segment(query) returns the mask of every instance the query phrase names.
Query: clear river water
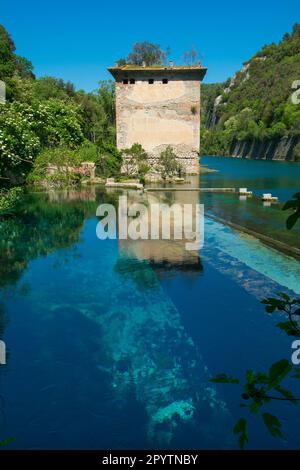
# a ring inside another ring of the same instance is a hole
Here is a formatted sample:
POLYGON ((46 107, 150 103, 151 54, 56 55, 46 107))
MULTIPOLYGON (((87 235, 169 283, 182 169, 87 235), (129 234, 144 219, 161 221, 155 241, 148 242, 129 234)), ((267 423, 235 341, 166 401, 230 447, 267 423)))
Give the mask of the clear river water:
MULTIPOLYGON (((275 326, 283 317, 266 315, 261 299, 281 291, 293 295, 300 294, 300 260, 262 242, 250 233, 265 235, 285 245, 300 248, 299 226, 289 233, 285 228, 286 213, 281 211, 280 205, 264 206, 258 195, 269 191, 283 202, 300 190, 300 164, 266 161, 253 161, 219 157, 202 157, 201 163, 217 170, 192 179, 192 184, 204 187, 247 187, 257 196, 244 201, 232 193, 171 192, 167 186, 158 197, 164 202, 202 202, 205 209, 205 231, 204 246, 200 251, 188 253, 175 240, 132 242, 117 240, 101 240, 96 237, 96 207, 102 203, 117 203, 119 192, 92 187, 65 191, 29 192, 16 216, 0 220, 0 337, 7 345, 7 364, 0 366, 0 439, 13 438, 9 449, 136 449, 141 448, 238 449, 237 439, 232 432, 233 425, 245 413, 241 406, 241 388, 236 385, 212 384, 208 378, 224 372, 242 379, 246 370, 265 371, 277 360, 291 357, 291 338, 275 326), (250 232, 239 231, 236 227, 246 227, 250 232)), ((300 408, 284 402, 271 403, 267 410, 280 418, 285 438, 281 440, 270 437, 258 416, 249 416, 249 449, 300 448, 298 435, 300 408)), ((299 381, 295 380, 287 385, 300 398, 299 381)))

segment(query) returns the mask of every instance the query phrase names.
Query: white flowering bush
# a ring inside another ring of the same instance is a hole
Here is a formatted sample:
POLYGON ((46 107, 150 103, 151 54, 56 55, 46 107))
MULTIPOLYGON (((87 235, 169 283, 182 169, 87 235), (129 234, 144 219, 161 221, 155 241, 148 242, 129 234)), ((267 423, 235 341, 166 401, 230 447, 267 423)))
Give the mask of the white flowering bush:
POLYGON ((30 105, 26 103, 14 102, 0 107, 0 176, 6 177, 12 174, 20 176, 24 176, 29 171, 36 156, 43 148, 51 146, 63 145, 74 148, 83 142, 83 135, 80 124, 78 109, 74 104, 66 103, 56 100, 51 100, 40 103, 37 102, 30 105))
POLYGON ((84 138, 81 126, 79 108, 75 105, 73 103, 63 102, 59 100, 49 100, 39 104, 39 110, 42 115, 46 116, 43 129, 43 146, 66 146, 70 148, 75 148, 83 142, 84 138))
POLYGON ((10 173, 17 174, 24 173, 40 149, 40 140, 32 127, 31 118, 18 111, 18 104, 0 106, 0 175, 9 175, 10 173))

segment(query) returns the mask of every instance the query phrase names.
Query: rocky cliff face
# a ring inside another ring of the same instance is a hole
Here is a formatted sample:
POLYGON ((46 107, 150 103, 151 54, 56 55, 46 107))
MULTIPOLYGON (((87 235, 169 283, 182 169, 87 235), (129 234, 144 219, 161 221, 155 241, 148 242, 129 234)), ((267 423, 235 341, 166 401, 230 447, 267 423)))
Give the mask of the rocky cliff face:
POLYGON ((274 140, 270 139, 259 141, 254 139, 242 141, 234 140, 231 145, 229 151, 229 155, 235 157, 256 159, 277 160, 298 161, 294 151, 296 146, 300 141, 299 137, 281 137, 283 138, 274 140))
POLYGON ((210 155, 217 154, 248 158, 300 161, 300 63, 299 59, 300 41, 300 24, 295 24, 291 34, 286 33, 281 41, 277 44, 273 43, 264 47, 245 63, 243 67, 231 78, 222 84, 209 84, 202 87, 202 132, 201 153, 210 155))

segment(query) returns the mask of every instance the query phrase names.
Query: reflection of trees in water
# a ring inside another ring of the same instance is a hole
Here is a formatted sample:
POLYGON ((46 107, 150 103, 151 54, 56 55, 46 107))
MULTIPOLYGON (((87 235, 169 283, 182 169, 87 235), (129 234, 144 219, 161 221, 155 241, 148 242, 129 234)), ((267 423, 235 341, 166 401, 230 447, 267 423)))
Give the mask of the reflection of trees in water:
MULTIPOLYGON (((5 329, 7 324, 7 320, 4 307, 2 303, 0 303, 0 339, 2 339, 4 334, 5 329)), ((4 399, 0 392, 0 441, 1 441, 4 425, 5 427, 6 419, 4 409, 4 399)), ((0 367, 4 372, 4 365, 1 365, 0 367)), ((1 380, 1 376, 0 374, 0 378, 1 380)), ((0 385, 1 387, 1 383, 0 381, 0 385)))
POLYGON ((73 244, 77 240, 85 216, 84 209, 80 207, 57 204, 48 204, 47 195, 30 195, 25 206, 14 216, 2 221, 0 228, 0 256, 1 260, 0 265, 0 288, 8 284, 15 284, 18 280, 22 272, 27 266, 28 262, 38 256, 45 256, 49 253, 57 249, 67 247, 73 244))
POLYGON ((44 193, 33 193, 26 196, 23 204, 13 216, 1 220, 0 229, 0 288, 10 285, 16 284, 29 261, 39 256, 45 256, 56 250, 69 247, 77 242, 85 219, 95 215, 97 206, 97 199, 106 199, 113 200, 111 196, 107 198, 103 192, 88 189, 84 191, 67 191, 44 193))
POLYGON ((118 274, 122 275, 125 279, 129 279, 133 281, 139 290, 146 290, 155 287, 158 283, 157 279, 153 271, 149 267, 149 263, 144 260, 139 260, 133 257, 128 256, 124 255, 119 257, 116 262, 114 269, 118 274))
MULTIPOLYGON (((56 250, 70 247, 77 242, 85 219, 95 215, 97 205, 96 201, 97 197, 103 197, 103 195, 95 193, 93 199, 90 198, 91 190, 85 192, 80 190, 77 194, 73 191, 71 195, 67 192, 57 192, 56 197, 53 193, 33 193, 26 196, 23 203, 12 216, 2 218, 0 225, 0 288, 12 287, 16 285, 30 261, 40 256, 46 256, 56 250)), ((4 308, 0 304, 0 340, 3 336, 6 324, 4 308)), ((28 285, 20 287, 20 293, 24 295, 28 289, 28 285)))
MULTIPOLYGON (((87 204, 79 201, 68 203, 68 201, 50 203, 47 193, 35 193, 27 196, 23 204, 14 215, 2 219, 0 225, 0 289, 11 288, 16 285, 29 262, 39 256, 46 256, 55 250, 72 246, 78 239, 85 217, 95 214, 95 203, 87 204)), ((0 339, 3 338, 6 322, 4 307, 0 303, 0 339)), ((20 293, 24 295, 28 289, 28 285, 20 287, 20 293)))
MULTIPOLYGON (((69 310, 71 323, 74 327, 75 312, 96 322, 101 328, 101 344, 107 356, 107 368, 112 380, 113 397, 123 403, 134 387, 135 401, 146 408, 148 419, 148 434, 151 439, 168 441, 179 428, 189 426, 197 412, 206 414, 211 409, 210 423, 214 423, 219 417, 221 403, 214 397, 212 388, 207 389, 207 381, 205 367, 191 340, 187 335, 181 323, 179 314, 169 299, 165 296, 153 271, 149 266, 149 261, 120 256, 114 269, 121 276, 105 276, 102 267, 98 273, 96 261, 92 259, 90 269, 82 266, 83 275, 87 281, 80 291, 70 290, 69 295, 73 297, 68 305, 68 298, 55 298, 56 286, 45 286, 39 299, 35 299, 34 308, 38 311, 51 306, 54 298, 58 305, 52 306, 51 312, 59 316, 60 320, 69 310), (97 289, 93 303, 91 299, 91 286, 98 284, 106 295, 101 299, 97 289), (88 300, 86 305, 81 303, 86 296, 88 300)), ((58 249, 69 247, 76 243, 85 219, 95 215, 97 205, 101 202, 115 203, 116 195, 95 194, 95 201, 88 199, 80 192, 80 200, 69 199, 68 195, 60 194, 50 202, 47 194, 32 194, 28 196, 23 208, 15 217, 4 221, 0 228, 1 261, 0 274, 3 286, 16 283, 30 260, 40 256, 44 256, 58 249)), ((78 278, 79 272, 71 269, 65 273, 63 288, 74 285, 74 280, 78 278)), ((84 336, 75 336, 85 340, 84 336)), ((203 428, 203 440, 206 432, 203 428)), ((58 331, 56 326, 55 337, 58 331)))
POLYGON ((3 334, 5 329, 6 323, 6 319, 4 307, 2 303, 0 303, 0 340, 3 336, 3 334))
POLYGON ((206 214, 211 214, 221 219, 253 231, 259 234, 265 235, 292 247, 300 248, 300 227, 296 226, 293 231, 288 231, 283 229, 286 221, 286 213, 282 211, 282 204, 273 204, 272 207, 264 207, 261 200, 255 197, 251 198, 246 201, 239 201, 238 195, 229 193, 223 194, 208 194, 202 195, 205 208, 206 214))
POLYGON ((175 193, 171 191, 167 191, 163 193, 163 197, 162 197, 160 202, 170 205, 174 204, 176 202, 175 193))

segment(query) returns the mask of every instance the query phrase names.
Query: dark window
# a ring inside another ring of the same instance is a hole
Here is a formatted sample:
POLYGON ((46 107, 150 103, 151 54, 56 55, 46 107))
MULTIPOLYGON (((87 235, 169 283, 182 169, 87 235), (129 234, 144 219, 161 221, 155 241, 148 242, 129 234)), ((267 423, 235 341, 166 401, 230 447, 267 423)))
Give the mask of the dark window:
POLYGON ((135 79, 130 79, 129 83, 131 84, 135 84, 135 79))
POLYGON ((162 81, 163 84, 168 84, 168 79, 164 78, 162 81))
POLYGON ((154 79, 149 79, 148 82, 150 84, 154 84, 154 79))
POLYGON ((122 82, 125 86, 126 85, 128 84, 128 79, 123 79, 122 82))

